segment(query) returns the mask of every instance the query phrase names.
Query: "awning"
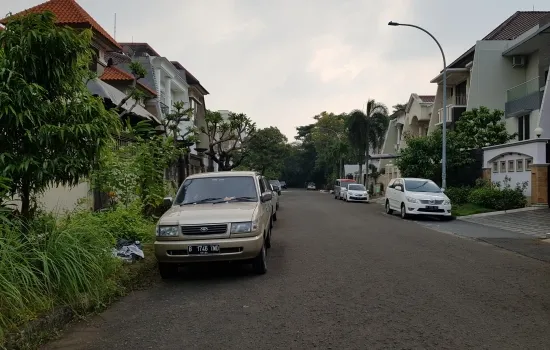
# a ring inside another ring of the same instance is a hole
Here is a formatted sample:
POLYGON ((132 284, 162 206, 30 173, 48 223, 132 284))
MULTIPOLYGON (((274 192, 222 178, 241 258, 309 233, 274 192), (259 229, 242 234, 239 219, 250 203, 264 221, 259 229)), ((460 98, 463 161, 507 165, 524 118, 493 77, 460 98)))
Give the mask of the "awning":
POLYGON ((509 48, 505 50, 502 54, 503 56, 507 56, 528 55, 538 50, 542 47, 548 43, 548 37, 543 34, 550 34, 550 23, 546 23, 548 24, 543 25, 535 32, 509 48))
MULTIPOLYGON (((100 96, 105 99, 109 99, 113 104, 118 105, 127 95, 116 88, 97 78, 88 81, 87 86, 89 91, 94 95, 100 96)), ((130 112, 144 118, 154 121, 159 124, 162 124, 156 117, 140 105, 138 103, 130 112)), ((134 99, 130 98, 123 104, 122 108, 128 110, 134 105, 135 101, 134 99)))

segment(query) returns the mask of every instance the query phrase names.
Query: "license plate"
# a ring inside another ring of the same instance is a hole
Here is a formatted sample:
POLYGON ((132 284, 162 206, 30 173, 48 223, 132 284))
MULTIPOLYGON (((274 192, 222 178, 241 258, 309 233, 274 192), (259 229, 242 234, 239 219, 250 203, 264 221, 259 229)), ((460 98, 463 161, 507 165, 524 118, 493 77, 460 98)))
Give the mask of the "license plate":
POLYGON ((219 245, 194 245, 192 246, 188 246, 188 254, 196 255, 197 254, 201 255, 204 254, 212 254, 219 253, 220 249, 219 245))
POLYGON ((435 210, 439 209, 438 206, 426 206, 426 209, 431 210, 435 210))

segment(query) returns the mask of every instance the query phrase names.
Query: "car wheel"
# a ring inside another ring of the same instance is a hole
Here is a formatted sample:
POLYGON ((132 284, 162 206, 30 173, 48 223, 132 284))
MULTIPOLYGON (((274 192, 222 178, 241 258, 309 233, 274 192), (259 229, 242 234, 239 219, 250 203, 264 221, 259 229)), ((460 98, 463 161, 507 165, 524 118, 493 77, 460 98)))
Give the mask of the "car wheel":
POLYGON ((403 202, 401 205, 401 210, 400 215, 402 219, 406 219, 408 215, 407 216, 406 210, 406 208, 403 202))
POLYGON ((170 279, 176 277, 178 273, 178 265, 174 264, 164 263, 158 263, 158 268, 162 279, 170 279))
POLYGON ((252 265, 253 271, 257 274, 261 275, 266 273, 267 271, 267 257, 266 244, 264 243, 258 256, 253 260, 252 265))
POLYGON ((386 200, 385 206, 385 210, 387 214, 392 214, 393 212, 393 211, 390 207, 389 200, 386 200))

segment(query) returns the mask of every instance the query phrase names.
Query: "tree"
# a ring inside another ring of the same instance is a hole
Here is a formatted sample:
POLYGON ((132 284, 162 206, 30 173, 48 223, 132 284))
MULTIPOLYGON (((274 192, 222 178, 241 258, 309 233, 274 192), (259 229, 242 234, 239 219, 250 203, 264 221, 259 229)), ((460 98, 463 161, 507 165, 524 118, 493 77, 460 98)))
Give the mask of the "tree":
POLYGON ((350 113, 348 119, 348 135, 350 143, 358 152, 359 178, 362 179, 362 172, 363 160, 368 165, 368 157, 370 149, 377 151, 381 149, 383 145, 387 129, 389 124, 388 111, 386 106, 372 99, 367 102, 366 112, 355 110, 350 113))
POLYGON ((248 144, 252 139, 256 131, 256 126, 246 114, 238 113, 230 113, 228 118, 224 119, 220 112, 215 112, 206 110, 205 122, 206 126, 201 128, 201 132, 207 135, 209 140, 208 149, 205 154, 217 164, 220 171, 229 171, 239 166, 244 160, 248 154, 247 150, 248 144))
POLYGON ((397 104, 392 106, 393 112, 392 110, 392 114, 393 114, 400 111, 405 111, 408 103, 403 103, 405 104, 397 104))
POLYGON ((268 127, 257 131, 252 139, 248 143, 247 147, 248 155, 243 161, 240 166, 257 171, 269 178, 277 180, 280 176, 284 166, 284 162, 289 152, 286 136, 282 134, 278 128, 274 127, 268 127))
POLYGON ((323 112, 313 118, 317 120, 312 131, 312 139, 317 153, 316 162, 316 166, 325 168, 333 179, 337 178, 341 174, 344 161, 349 158, 348 155, 350 148, 349 141, 347 137, 347 128, 346 123, 348 115, 342 114, 337 115, 333 113, 323 112))
MULTIPOLYGON (((441 166, 442 144, 442 133, 439 129, 427 136, 414 137, 406 136, 407 147, 401 150, 399 156, 396 161, 396 163, 403 177, 414 177, 430 179, 437 183, 441 183, 441 166)), ((460 169, 469 164, 473 161, 468 151, 464 149, 459 141, 459 135, 453 131, 447 132, 447 171, 449 175, 460 173, 460 169)), ((453 183, 452 178, 449 182, 453 183)))
POLYGON ((469 149, 473 148, 478 149, 488 146, 503 144, 516 138, 517 134, 509 134, 506 129, 506 124, 502 121, 503 112, 496 109, 492 111, 486 107, 482 106, 463 113, 459 120, 457 121, 455 130, 458 135, 458 138, 463 147, 469 149))
POLYGON ((117 114, 106 110, 101 99, 91 95, 85 86, 90 74, 89 67, 92 61, 91 43, 92 33, 89 29, 78 31, 65 27, 56 26, 51 11, 14 17, 8 20, 5 30, 0 31, 0 106, 0 163, 1 175, 11 179, 10 193, 21 197, 21 212, 26 218, 31 215, 31 198, 53 184, 76 185, 84 177, 88 176, 101 148, 109 144, 113 137, 120 129, 120 122, 117 114))

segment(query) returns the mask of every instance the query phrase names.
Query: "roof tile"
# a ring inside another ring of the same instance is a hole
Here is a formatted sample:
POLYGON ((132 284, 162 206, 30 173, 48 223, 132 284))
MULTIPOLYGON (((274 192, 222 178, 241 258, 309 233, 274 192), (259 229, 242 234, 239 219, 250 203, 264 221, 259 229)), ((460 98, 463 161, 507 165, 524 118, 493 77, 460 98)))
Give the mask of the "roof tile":
MULTIPOLYGON (((95 31, 105 38, 115 48, 122 49, 115 39, 110 36, 105 29, 104 29, 74 0, 50 0, 15 14, 11 17, 31 13, 38 13, 48 11, 50 11, 56 15, 56 24, 71 25, 86 25, 91 27, 95 31)), ((0 22, 5 25, 7 21, 7 18, 3 18, 0 22)))
POLYGON ((423 101, 421 102, 427 103, 431 103, 435 102, 435 96, 431 95, 419 95, 418 97, 423 101))
POLYGON ((516 38, 535 26, 538 25, 541 19, 550 14, 550 11, 517 11, 481 40, 511 40, 516 38))
MULTIPOLYGON (((110 66, 105 68, 103 73, 100 78, 100 79, 104 81, 126 81, 130 82, 134 80, 134 78, 131 74, 124 71, 114 66, 110 66)), ((156 97, 157 93, 146 85, 138 81, 138 85, 140 86, 156 97)))

